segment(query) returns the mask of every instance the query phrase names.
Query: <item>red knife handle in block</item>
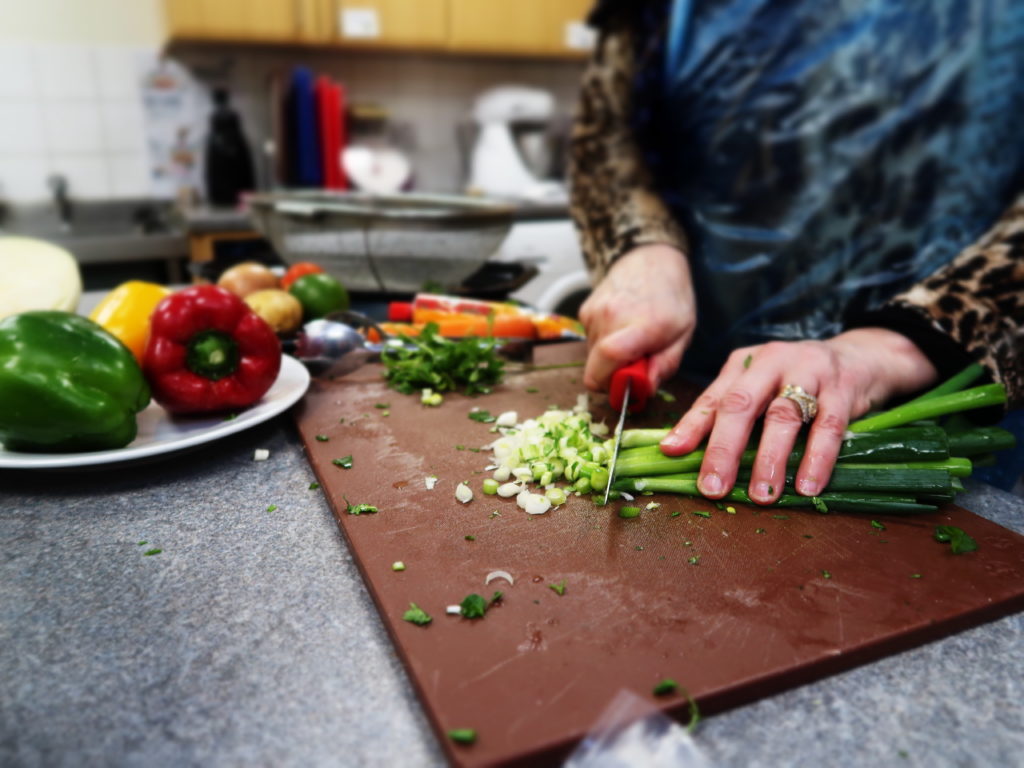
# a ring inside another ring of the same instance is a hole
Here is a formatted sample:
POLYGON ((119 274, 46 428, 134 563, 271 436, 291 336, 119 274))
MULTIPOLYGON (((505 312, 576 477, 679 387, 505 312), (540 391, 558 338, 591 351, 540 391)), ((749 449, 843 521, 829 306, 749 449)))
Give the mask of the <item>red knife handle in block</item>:
POLYGON ((609 389, 609 402, 616 411, 621 411, 627 382, 630 382, 630 392, 629 413, 635 413, 641 411, 646 405, 647 401, 652 393, 648 369, 648 358, 644 357, 615 371, 611 379, 609 389))

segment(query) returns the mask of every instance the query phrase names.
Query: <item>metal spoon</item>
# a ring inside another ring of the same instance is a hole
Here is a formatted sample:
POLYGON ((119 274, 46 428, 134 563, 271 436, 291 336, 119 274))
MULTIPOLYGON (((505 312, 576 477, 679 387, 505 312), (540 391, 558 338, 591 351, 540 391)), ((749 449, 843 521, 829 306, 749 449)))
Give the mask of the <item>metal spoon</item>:
POLYGON ((388 338, 372 319, 355 312, 339 312, 307 323, 301 328, 295 339, 285 343, 285 350, 306 365, 313 376, 341 376, 350 373, 379 356, 384 343, 369 342, 358 328, 375 328, 382 339, 388 338))

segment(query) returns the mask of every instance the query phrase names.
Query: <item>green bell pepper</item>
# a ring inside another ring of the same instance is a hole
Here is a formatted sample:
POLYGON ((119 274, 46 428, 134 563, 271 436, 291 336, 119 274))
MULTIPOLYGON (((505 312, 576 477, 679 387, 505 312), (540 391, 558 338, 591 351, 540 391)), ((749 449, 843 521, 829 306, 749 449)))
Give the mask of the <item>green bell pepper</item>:
POLYGON ((150 389, 136 360, 128 348, 96 323, 82 316, 60 311, 32 311, 10 316, 0 321, 0 441, 7 450, 25 451, 77 452, 120 448, 133 441, 137 433, 136 413, 146 407, 150 399, 150 389))

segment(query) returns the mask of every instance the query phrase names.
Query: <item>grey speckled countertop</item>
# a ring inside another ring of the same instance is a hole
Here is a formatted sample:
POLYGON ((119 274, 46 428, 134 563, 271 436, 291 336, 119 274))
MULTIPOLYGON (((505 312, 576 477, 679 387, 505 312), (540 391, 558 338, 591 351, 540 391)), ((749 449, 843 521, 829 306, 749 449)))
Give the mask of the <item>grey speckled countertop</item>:
MULTIPOLYGON (((335 766, 443 765, 442 754, 321 493, 307 488, 313 477, 289 415, 243 433, 162 461, 79 473, 0 472, 0 766, 335 766), (270 449, 269 461, 253 462, 254 448, 270 449)), ((714 766, 1024 766, 1024 614, 1019 614, 703 721, 696 742, 714 766)), ((1024 531, 1024 500, 989 488, 974 485, 962 504, 1017 531, 1024 531)))

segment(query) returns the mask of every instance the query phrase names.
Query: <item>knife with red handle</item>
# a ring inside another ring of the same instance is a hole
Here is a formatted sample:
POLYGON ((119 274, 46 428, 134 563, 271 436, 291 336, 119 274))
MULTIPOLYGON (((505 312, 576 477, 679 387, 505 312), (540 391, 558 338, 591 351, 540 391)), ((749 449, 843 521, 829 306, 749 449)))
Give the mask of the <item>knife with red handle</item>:
POLYGON ((643 410, 652 392, 649 376, 649 358, 645 357, 615 371, 612 376, 609 387, 609 403, 620 413, 614 435, 613 453, 609 467, 608 479, 604 496, 604 503, 607 503, 614 478, 615 466, 620 447, 626 413, 636 413, 643 410))

